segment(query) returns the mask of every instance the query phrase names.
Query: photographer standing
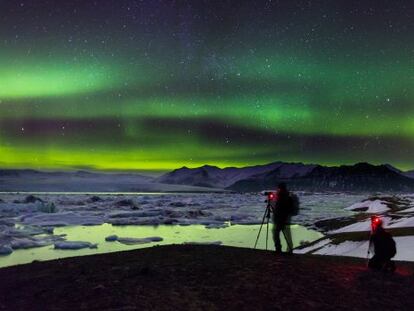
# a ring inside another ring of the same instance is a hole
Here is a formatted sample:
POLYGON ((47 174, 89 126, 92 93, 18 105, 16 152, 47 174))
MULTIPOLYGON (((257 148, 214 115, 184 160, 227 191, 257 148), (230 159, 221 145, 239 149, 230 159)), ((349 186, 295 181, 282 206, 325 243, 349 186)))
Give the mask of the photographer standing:
POLYGON ((294 203, 292 197, 288 191, 285 183, 280 183, 277 190, 276 197, 276 202, 273 208, 273 238, 274 240, 276 253, 281 254, 282 250, 280 238, 281 231, 284 235, 287 243, 287 253, 291 254, 293 250, 293 246, 290 227, 289 225, 292 214, 294 207, 294 203))

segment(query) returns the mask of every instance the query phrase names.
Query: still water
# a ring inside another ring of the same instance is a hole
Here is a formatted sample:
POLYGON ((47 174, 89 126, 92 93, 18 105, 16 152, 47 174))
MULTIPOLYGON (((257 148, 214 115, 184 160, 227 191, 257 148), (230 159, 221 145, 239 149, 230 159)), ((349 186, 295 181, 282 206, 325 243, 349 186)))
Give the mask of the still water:
MULTIPOLYGON (((202 225, 191 225, 187 226, 169 225, 147 226, 113 226, 107 223, 95 226, 75 226, 57 227, 54 231, 55 235, 65 234, 66 241, 86 241, 99 244, 96 249, 65 250, 54 249, 53 245, 35 248, 15 250, 12 254, 5 256, 0 256, 0 267, 29 263, 35 260, 50 260, 60 258, 121 251, 155 246, 156 245, 179 244, 190 242, 207 243, 219 241, 224 245, 238 247, 252 248, 255 242, 260 226, 261 225, 234 225, 224 228, 217 228, 207 229, 202 225), (111 235, 116 235, 120 237, 141 238, 157 236, 163 238, 163 241, 144 244, 132 245, 126 245, 117 241, 113 242, 106 242, 104 238, 111 235)), ((323 235, 317 231, 311 230, 299 225, 292 225, 291 227, 293 242, 295 247, 300 245, 302 241, 306 241, 310 242, 321 238, 323 235)), ((257 248, 265 249, 266 231, 266 225, 264 225, 262 230, 257 248)), ((268 249, 274 249, 271 233, 271 229, 272 225, 270 223, 269 228, 268 249)), ((283 249, 287 244, 282 240, 283 249)))

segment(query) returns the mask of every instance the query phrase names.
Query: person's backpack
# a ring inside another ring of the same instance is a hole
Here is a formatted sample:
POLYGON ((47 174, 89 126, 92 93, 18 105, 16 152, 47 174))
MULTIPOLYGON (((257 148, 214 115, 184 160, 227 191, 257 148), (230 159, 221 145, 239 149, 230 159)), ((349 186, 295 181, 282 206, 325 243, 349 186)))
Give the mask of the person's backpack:
POLYGON ((392 237, 387 231, 386 234, 384 238, 384 247, 388 256, 391 258, 395 256, 396 254, 396 245, 395 241, 392 237))
POLYGON ((296 194, 292 193, 290 193, 291 204, 291 208, 290 215, 293 216, 297 216, 299 214, 300 204, 299 198, 296 194))
POLYGON ((383 230, 377 237, 375 240, 374 244, 375 248, 375 254, 379 255, 380 257, 391 258, 395 256, 396 254, 396 244, 390 233, 387 232, 383 230))

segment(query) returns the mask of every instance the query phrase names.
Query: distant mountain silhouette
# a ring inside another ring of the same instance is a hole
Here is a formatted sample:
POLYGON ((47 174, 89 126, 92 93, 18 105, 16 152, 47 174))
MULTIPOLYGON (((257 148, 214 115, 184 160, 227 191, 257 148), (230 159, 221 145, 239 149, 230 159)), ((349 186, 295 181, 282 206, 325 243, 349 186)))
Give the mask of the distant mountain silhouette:
POLYGON ((410 178, 414 178, 414 170, 409 170, 411 171, 407 171, 403 173, 404 175, 410 178))
POLYGON ((263 175, 276 170, 280 176, 284 178, 290 178, 302 176, 312 170, 317 165, 307 165, 300 163, 291 163, 275 162, 265 165, 259 165, 240 168, 230 167, 222 169, 215 166, 206 165, 201 167, 192 169, 184 167, 177 169, 158 178, 156 182, 165 183, 192 185, 207 187, 215 187, 228 188, 239 181, 263 175))
POLYGON ((380 165, 372 165, 368 163, 360 163, 353 165, 344 165, 336 167, 329 167, 313 164, 274 162, 269 164, 244 167, 240 168, 233 167, 221 168, 209 165, 196 168, 183 167, 167 173, 157 178, 146 176, 131 172, 75 171, 40 171, 28 169, 0 169, 0 191, 125 191, 129 192, 146 191, 213 191, 228 190, 244 192, 259 191, 266 189, 275 189, 278 183, 285 182, 294 190, 322 191, 361 191, 414 192, 414 171, 403 172, 388 164, 380 165))
POLYGON ((30 191, 51 192, 140 192, 179 191, 208 191, 212 188, 207 189, 203 188, 181 185, 161 184, 154 182, 154 177, 145 176, 132 172, 106 172, 94 171, 90 172, 86 171, 45 171, 9 169, 0 169, 0 192, 30 191))
POLYGON ((402 172, 390 165, 374 165, 367 163, 358 163, 354 165, 344 165, 337 167, 329 167, 311 164, 274 162, 269 164, 239 168, 221 168, 206 165, 201 167, 192 169, 185 167, 178 169, 159 177, 157 181, 161 183, 167 183, 209 187, 224 188, 235 191, 257 191, 275 188, 279 182, 287 182, 290 188, 298 190, 323 191, 395 191, 399 192, 414 191, 414 179, 407 176, 402 172))

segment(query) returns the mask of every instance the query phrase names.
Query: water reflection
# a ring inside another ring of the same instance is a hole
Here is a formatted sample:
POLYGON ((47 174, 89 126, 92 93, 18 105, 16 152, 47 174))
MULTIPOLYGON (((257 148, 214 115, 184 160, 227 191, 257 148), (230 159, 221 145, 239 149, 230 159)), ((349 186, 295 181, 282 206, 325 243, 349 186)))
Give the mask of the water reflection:
MULTIPOLYGON (((71 241, 86 241, 99 244, 97 249, 66 250, 58 250, 54 249, 53 245, 43 247, 17 250, 7 256, 0 256, 0 267, 32 262, 34 260, 49 260, 59 258, 129 250, 140 248, 151 247, 155 245, 180 244, 187 242, 198 242, 205 243, 221 241, 222 245, 253 248, 260 225, 233 225, 226 228, 215 228, 207 229, 202 225, 179 226, 171 225, 147 226, 112 226, 110 223, 97 226, 71 226, 55 228, 54 235, 66 234, 66 240, 71 241), (106 242, 104 238, 111 235, 116 235, 120 237, 143 238, 157 236, 164 238, 161 242, 155 242, 146 244, 132 245, 127 245, 116 242, 106 242)), ((299 246, 302 241, 313 241, 322 237, 321 233, 311 230, 299 225, 291 225, 294 247, 299 246)), ((266 235, 262 232, 256 248, 265 249, 265 239, 266 235)), ((269 232, 268 249, 274 249, 273 243, 270 232, 272 226, 269 226, 269 232)), ((282 245, 285 250, 286 242, 282 240, 282 245)))

